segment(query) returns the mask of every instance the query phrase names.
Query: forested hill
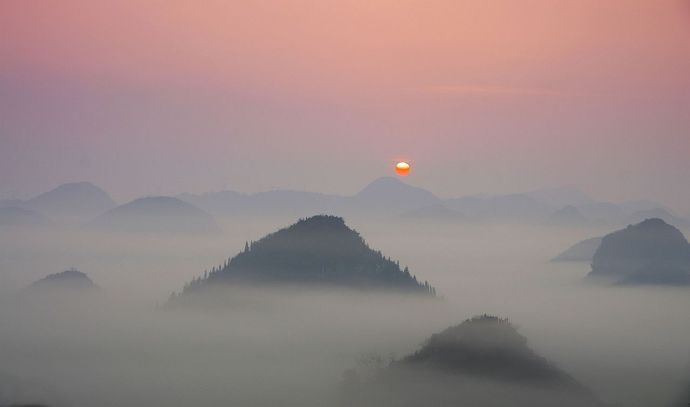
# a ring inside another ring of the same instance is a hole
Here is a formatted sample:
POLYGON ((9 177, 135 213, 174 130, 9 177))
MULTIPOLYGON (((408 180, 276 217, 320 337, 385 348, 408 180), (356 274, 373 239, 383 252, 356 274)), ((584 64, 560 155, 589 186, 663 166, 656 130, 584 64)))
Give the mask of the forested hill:
POLYGON ((353 288, 391 290, 435 296, 435 289, 426 282, 421 282, 405 268, 401 269, 399 263, 383 256, 382 252, 372 250, 358 233, 347 226, 342 218, 334 216, 320 215, 302 219, 290 226, 268 235, 257 241, 246 244, 245 249, 220 267, 216 268, 187 284, 180 295, 200 290, 210 285, 251 283, 282 284, 343 286, 353 288))

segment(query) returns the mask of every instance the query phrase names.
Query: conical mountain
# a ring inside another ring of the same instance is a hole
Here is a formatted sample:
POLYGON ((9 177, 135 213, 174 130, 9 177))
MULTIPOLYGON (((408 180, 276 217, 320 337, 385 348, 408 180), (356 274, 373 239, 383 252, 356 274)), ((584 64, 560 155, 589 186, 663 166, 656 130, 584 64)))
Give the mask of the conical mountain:
POLYGON ((436 291, 426 283, 421 283, 405 269, 401 269, 398 263, 383 256, 381 252, 372 250, 358 233, 347 226, 342 218, 328 215, 319 215, 302 220, 250 244, 246 245, 245 249, 219 268, 213 270, 203 278, 196 279, 184 288, 182 295, 196 291, 201 291, 205 287, 227 283, 234 284, 262 284, 307 286, 316 285, 337 286, 364 289, 390 290, 433 295, 436 291))
POLYGON ((388 177, 383 177, 373 181, 360 191, 360 192, 350 199, 350 204, 354 210, 358 211, 375 212, 380 212, 398 214, 415 209, 440 203, 439 198, 429 191, 418 187, 415 187, 403 182, 396 178, 388 177))
POLYGON ((405 366, 423 367, 484 377, 492 379, 571 387, 578 387, 577 382, 527 346, 527 341, 508 320, 488 315, 483 315, 465 321, 458 325, 450 327, 430 337, 418 351, 404 358, 400 363, 405 366))
POLYGON ((77 291, 94 289, 98 287, 86 274, 75 269, 70 269, 62 272, 51 274, 31 284, 29 288, 33 291, 40 290, 73 290, 77 291))
POLYGON ((465 321, 458 325, 450 327, 429 337, 419 350, 386 366, 377 368, 373 371, 351 370, 344 375, 343 392, 346 406, 409 406, 430 405, 442 407, 469 406, 478 407, 490 407, 506 405, 525 407, 569 406, 585 407, 602 406, 589 390, 568 374, 528 347, 527 341, 508 320, 493 316, 483 315, 465 321))
POLYGON ((86 182, 76 182, 61 185, 52 190, 35 197, 26 202, 27 207, 49 216, 85 219, 91 218, 100 214, 116 206, 110 195, 96 185, 86 182))

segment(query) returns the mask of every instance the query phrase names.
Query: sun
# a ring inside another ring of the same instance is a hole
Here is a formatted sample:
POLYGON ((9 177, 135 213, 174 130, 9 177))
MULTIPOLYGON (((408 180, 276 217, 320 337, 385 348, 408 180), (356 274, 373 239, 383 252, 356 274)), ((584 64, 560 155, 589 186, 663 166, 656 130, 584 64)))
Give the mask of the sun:
POLYGON ((399 162, 395 165, 395 169, 396 173, 400 176, 405 176, 409 174, 411 167, 409 163, 402 161, 404 162, 399 162))

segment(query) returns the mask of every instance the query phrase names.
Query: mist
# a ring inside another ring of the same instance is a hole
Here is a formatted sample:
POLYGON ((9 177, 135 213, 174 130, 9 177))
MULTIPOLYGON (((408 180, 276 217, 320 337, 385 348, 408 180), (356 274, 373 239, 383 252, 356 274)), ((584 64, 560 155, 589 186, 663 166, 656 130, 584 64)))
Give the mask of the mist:
MULTIPOLYGON (((225 232, 219 236, 161 236, 97 233, 81 229, 4 231, 1 235, 2 305, 0 309, 0 354, 5 387, 16 389, 4 403, 40 402, 55 406, 188 405, 337 405, 341 404, 343 374, 369 355, 377 355, 387 362, 411 353, 431 334, 476 315, 488 313, 510 318, 528 340, 531 347, 584 384, 606 404, 633 406, 667 406, 680 397, 690 359, 688 342, 690 298, 683 287, 615 287, 594 285, 582 280, 589 270, 589 263, 553 263, 548 260, 573 242, 606 233, 601 228, 489 223, 440 224, 433 222, 354 219, 346 223, 361 233, 369 245, 408 266, 420 278, 435 284, 440 298, 427 299, 326 288, 237 287, 213 293, 227 300, 224 307, 166 308, 167 297, 196 275, 240 251, 245 241, 254 240, 297 219, 254 219, 222 221, 225 232), (98 295, 30 296, 25 288, 41 276, 73 266, 87 273, 100 287, 98 295)), ((480 392, 491 382, 467 388, 480 392)))

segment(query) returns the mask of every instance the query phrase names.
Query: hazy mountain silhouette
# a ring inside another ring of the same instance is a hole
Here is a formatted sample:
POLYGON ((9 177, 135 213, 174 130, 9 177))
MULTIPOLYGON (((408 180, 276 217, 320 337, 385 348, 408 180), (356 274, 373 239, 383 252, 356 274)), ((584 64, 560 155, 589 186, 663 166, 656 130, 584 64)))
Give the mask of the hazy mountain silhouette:
POLYGON ((117 205, 110 196, 100 188, 88 182, 75 182, 61 185, 50 191, 37 196, 27 201, 24 206, 45 214, 51 217, 60 218, 88 219, 101 214, 117 205))
POLYGON ((576 207, 584 217, 593 223, 598 224, 604 223, 609 224, 618 224, 624 221, 625 217, 628 215, 625 210, 618 205, 608 202, 594 202, 589 204, 577 205, 576 207))
POLYGON ((554 209, 550 206, 539 201, 525 194, 508 194, 483 197, 475 196, 448 199, 444 201, 445 205, 452 209, 456 210, 472 218, 483 220, 526 222, 542 221, 548 217, 554 209))
POLYGON ((462 213, 448 208, 441 204, 434 204, 434 205, 422 207, 405 212, 399 216, 405 219, 429 221, 453 222, 467 219, 462 213))
POLYGON ((586 239, 575 244, 552 259, 552 261, 591 261, 595 253, 601 244, 602 237, 594 237, 592 238, 586 239))
POLYGON ((261 284, 303 286, 318 285, 395 291, 435 295, 435 290, 426 283, 420 283, 406 268, 401 269, 398 263, 369 248, 361 236, 347 226, 342 218, 333 216, 320 215, 302 219, 290 226, 270 234, 259 240, 246 245, 245 250, 238 254, 223 265, 190 282, 177 297, 183 297, 195 292, 202 292, 204 288, 226 284, 261 284))
POLYGON ((178 198, 216 216, 261 216, 270 215, 304 217, 314 213, 333 213, 356 216, 390 216, 401 215, 406 218, 416 218, 420 220, 437 220, 445 217, 454 218, 453 210, 469 220, 530 223, 548 223, 560 225, 570 225, 587 223, 617 225, 636 223, 643 217, 659 217, 682 227, 690 226, 690 221, 672 215, 656 203, 649 201, 634 201, 617 204, 606 202, 597 202, 578 189, 569 187, 545 188, 523 193, 467 196, 456 198, 440 199, 427 190, 409 185, 397 178, 383 177, 374 180, 353 196, 344 196, 292 190, 277 190, 248 194, 229 190, 202 194, 179 194, 178 198), (639 212, 651 210, 656 212, 639 212))
POLYGON ((18 207, 0 207, 0 227, 12 226, 15 227, 23 227, 28 226, 33 227, 50 225, 51 223, 45 216, 35 211, 18 207))
POLYGON ((427 190, 409 185, 396 178, 390 177, 383 177, 373 181, 364 188, 347 202, 349 211, 362 212, 360 211, 378 213, 399 214, 407 211, 440 203, 440 200, 432 193, 427 190))
POLYGON ((269 215, 276 214, 288 216, 300 216, 312 213, 326 212, 340 203, 345 198, 332 195, 310 192, 286 190, 275 190, 250 194, 244 194, 233 191, 225 191, 209 193, 200 195, 188 194, 180 194, 178 198, 194 205, 212 214, 220 216, 261 215, 269 215))
POLYGON ((66 289, 78 291, 91 290, 98 288, 98 287, 86 274, 75 269, 70 269, 62 272, 51 274, 31 284, 30 289, 34 291, 39 290, 43 290, 66 289))
POLYGON ((656 209, 662 209, 666 210, 665 206, 658 202, 653 201, 649 200, 633 200, 631 201, 625 201, 618 204, 626 213, 631 214, 637 212, 656 209))
POLYGON ((587 222, 587 220, 581 212, 575 207, 571 205, 568 205, 550 214, 546 222, 553 225, 579 225, 583 224, 587 222))
POLYGON ((594 202, 593 199, 579 189, 572 187, 553 187, 549 188, 544 188, 524 193, 528 196, 541 203, 549 206, 558 208, 570 205, 575 206, 590 204, 594 202))
POLYGON ((176 198, 193 205, 214 215, 231 215, 242 211, 246 205, 247 195, 239 192, 228 190, 210 193, 199 194, 183 193, 176 196, 176 198))
POLYGON ((592 270, 588 275, 592 277, 608 277, 621 284, 690 284, 690 244, 679 230, 660 219, 646 219, 638 224, 629 226, 605 236, 592 259, 592 270))
POLYGON ((573 378, 527 346, 527 341, 508 320, 483 314, 429 337, 419 350, 370 374, 371 378, 363 380, 356 371, 349 371, 345 376, 344 387, 353 405, 413 406, 417 405, 454 406, 462 405, 483 406, 515 405, 524 407, 562 405, 571 406, 596 406, 600 404, 590 391, 573 378))
POLYGON ((0 202, 0 208, 11 207, 22 207, 25 203, 24 201, 17 199, 1 199, 0 202))
POLYGON ((323 213, 334 212, 350 214, 398 214, 414 209, 439 203, 439 199, 430 192, 421 188, 411 186, 395 178, 385 177, 373 181, 354 196, 342 196, 303 191, 283 190, 268 191, 251 194, 244 194, 233 191, 224 191, 199 195, 189 194, 181 194, 177 197, 218 216, 264 215, 305 216, 312 213, 323 213))
POLYGON ((679 217, 673 214, 668 210, 664 208, 658 208, 642 210, 634 212, 627 216, 626 221, 627 219, 628 224, 633 224, 641 222, 646 219, 655 218, 661 219, 666 222, 674 225, 678 227, 690 227, 690 220, 679 217))
POLYGON ((189 203, 170 197, 148 197, 138 199, 110 210, 87 224, 88 228, 102 231, 151 234, 211 234, 220 233, 220 229, 216 221, 211 215, 189 203))

